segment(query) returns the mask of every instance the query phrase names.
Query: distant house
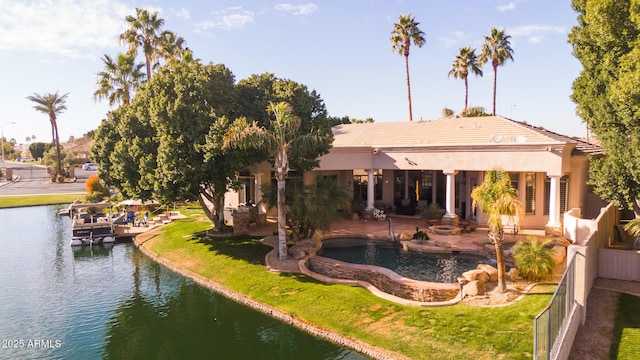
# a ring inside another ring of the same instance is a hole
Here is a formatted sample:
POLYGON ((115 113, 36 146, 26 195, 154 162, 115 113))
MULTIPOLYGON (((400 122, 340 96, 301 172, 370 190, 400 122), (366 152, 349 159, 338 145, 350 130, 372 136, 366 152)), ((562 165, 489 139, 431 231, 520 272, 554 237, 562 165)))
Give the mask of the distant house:
MULTIPOLYGON (((459 219, 471 220, 480 224, 486 224, 486 215, 471 207, 470 191, 483 181, 484 172, 496 168, 508 171, 525 207, 525 214, 520 225, 524 227, 545 229, 553 233, 561 229, 562 215, 569 208, 581 208, 586 217, 595 217, 604 202, 594 195, 587 184, 589 156, 599 156, 604 153, 598 146, 499 116, 465 118, 457 117, 431 121, 393 122, 337 125, 332 129, 335 138, 331 152, 320 159, 320 166, 305 176, 305 182, 312 182, 317 174, 334 177, 341 183, 353 187, 353 196, 362 198, 371 210, 376 200, 393 205, 398 213, 415 214, 415 209, 430 204, 437 204, 447 211, 443 222, 457 223, 459 219)), ((251 174, 246 174, 245 191, 228 197, 237 197, 239 202, 259 202, 261 184, 271 181, 271 169, 265 163, 254 168, 251 174)))

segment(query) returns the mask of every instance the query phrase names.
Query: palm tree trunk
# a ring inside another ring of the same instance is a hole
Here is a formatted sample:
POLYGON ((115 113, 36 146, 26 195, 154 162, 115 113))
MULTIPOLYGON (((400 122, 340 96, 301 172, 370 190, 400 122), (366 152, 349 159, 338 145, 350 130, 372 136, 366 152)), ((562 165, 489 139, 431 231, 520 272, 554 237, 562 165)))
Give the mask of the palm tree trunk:
POLYGON ((277 180, 277 200, 278 230, 278 247, 279 261, 285 261, 287 258, 286 233, 286 220, 285 197, 285 178, 284 174, 276 174, 277 180))
POLYGON ((151 57, 145 54, 146 64, 147 77, 147 81, 150 80, 151 74, 151 64, 152 60, 151 57))
POLYGON ((54 120, 54 122, 55 140, 57 160, 57 171, 59 175, 62 175, 62 167, 60 153, 60 145, 59 136, 58 132, 57 125, 54 120))
POLYGON ((468 79, 465 75, 464 79, 465 89, 465 97, 464 110, 467 110, 468 104, 468 79))
POLYGON ((504 255, 503 248, 503 243, 504 231, 502 228, 494 229, 494 245, 496 253, 496 258, 498 274, 498 283, 497 290, 501 293, 506 293, 506 276, 504 255))
POLYGON ((405 58, 406 79, 407 83, 408 95, 408 102, 409 116, 409 120, 412 121, 412 103, 411 99, 410 80, 409 70, 408 59, 408 55, 406 55, 405 58))
POLYGON ((497 66, 494 65, 493 68, 494 72, 493 81, 493 110, 492 115, 495 116, 496 114, 496 96, 497 76, 497 66))

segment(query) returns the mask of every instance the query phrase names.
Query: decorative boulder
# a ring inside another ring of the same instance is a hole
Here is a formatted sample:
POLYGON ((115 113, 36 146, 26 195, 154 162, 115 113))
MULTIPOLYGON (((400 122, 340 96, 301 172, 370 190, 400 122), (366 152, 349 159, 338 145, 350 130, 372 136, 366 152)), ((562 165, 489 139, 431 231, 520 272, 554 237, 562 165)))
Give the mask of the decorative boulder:
POLYGON ((402 240, 400 241, 404 241, 411 240, 413 238, 413 234, 411 234, 407 232, 402 232, 404 233, 400 233, 397 237, 397 239, 402 240))
POLYGON ((483 282, 477 280, 467 283, 463 288, 463 295, 466 296, 475 296, 484 294, 485 290, 485 287, 483 282))
POLYGON ((559 246, 567 247, 572 244, 571 241, 563 237, 556 237, 551 240, 551 244, 559 246))
POLYGON ((462 276, 464 278, 469 282, 478 281, 485 283, 489 281, 489 276, 486 272, 482 270, 474 269, 463 273, 462 276))
POLYGON ((289 249, 289 253, 295 260, 299 260, 305 257, 307 253, 299 248, 295 248, 293 247, 289 249))
POLYGON ((477 269, 481 270, 487 273, 491 282, 497 282, 498 280, 498 270, 494 267, 490 265, 486 264, 478 264, 477 269))
POLYGON ((559 264, 563 262, 566 256, 566 247, 557 245, 553 247, 551 257, 555 263, 555 264, 559 264))

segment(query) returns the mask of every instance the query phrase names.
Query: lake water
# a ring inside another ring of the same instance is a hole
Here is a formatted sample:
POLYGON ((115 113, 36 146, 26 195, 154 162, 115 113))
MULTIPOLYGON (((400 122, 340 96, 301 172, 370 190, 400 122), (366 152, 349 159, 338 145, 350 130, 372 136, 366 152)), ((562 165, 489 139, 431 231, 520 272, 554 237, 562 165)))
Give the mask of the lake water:
POLYGON ((131 244, 116 244, 111 250, 97 247, 73 250, 69 244, 71 234, 70 219, 56 216, 59 207, 43 206, 0 210, 0 359, 366 359, 362 355, 310 335, 284 323, 227 299, 176 274, 152 261, 131 244))

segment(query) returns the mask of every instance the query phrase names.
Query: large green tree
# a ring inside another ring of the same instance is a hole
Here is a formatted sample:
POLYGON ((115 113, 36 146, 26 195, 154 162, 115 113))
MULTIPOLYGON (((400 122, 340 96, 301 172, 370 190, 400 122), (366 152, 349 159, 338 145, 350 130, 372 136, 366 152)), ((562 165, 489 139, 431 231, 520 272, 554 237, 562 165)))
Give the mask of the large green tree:
POLYGON ((408 98, 409 120, 412 121, 412 107, 410 81, 409 68, 409 64, 408 60, 410 53, 410 48, 412 43, 419 47, 422 47, 426 41, 424 32, 420 30, 418 26, 420 23, 416 21, 414 15, 400 15, 398 22, 394 24, 394 28, 391 34, 392 51, 397 53, 404 57, 405 61, 406 80, 407 86, 408 98))
POLYGON ((463 111, 467 109, 468 105, 468 75, 472 73, 480 76, 484 75, 478 63, 478 59, 475 53, 475 49, 471 49, 468 45, 464 47, 460 48, 460 52, 454 59, 451 70, 449 71, 448 75, 458 79, 463 79, 465 87, 465 98, 463 111))
POLYGON ((162 30, 164 23, 164 19, 158 17, 158 11, 151 13, 145 9, 136 8, 136 16, 130 15, 125 18, 129 26, 127 30, 120 35, 120 40, 128 45, 130 53, 136 54, 139 47, 141 49, 145 59, 147 80, 151 78, 152 74, 152 70, 160 65, 159 61, 162 59, 179 58, 182 56, 185 40, 177 35, 173 32, 166 30, 162 30))
POLYGON ((480 68, 490 60, 493 71, 493 106, 492 115, 496 116, 496 101, 497 79, 497 70, 499 66, 505 65, 507 60, 513 60, 513 50, 511 47, 510 40, 511 36, 505 34, 505 29, 499 30, 496 28, 492 28, 489 36, 484 36, 485 43, 483 45, 478 60, 480 68))
POLYGON ((622 208, 634 209, 636 217, 640 216, 638 201, 640 197, 640 44, 638 40, 640 33, 640 9, 636 1, 591 0, 573 0, 572 7, 578 13, 577 22, 569 36, 569 42, 573 48, 573 53, 582 65, 583 69, 573 84, 572 100, 577 104, 577 113, 586 123, 599 140, 606 156, 591 160, 589 182, 600 197, 622 208))
POLYGON ((502 221, 503 216, 510 216, 520 219, 522 212, 522 206, 518 199, 517 192, 511 183, 510 178, 508 173, 502 170, 495 169, 486 172, 483 183, 472 190, 471 195, 474 207, 477 206, 487 215, 487 224, 489 228, 489 236, 495 247, 498 272, 498 291, 504 293, 506 290, 506 276, 503 246, 504 242, 504 229, 502 221))
POLYGON ((109 119, 103 122, 97 131, 94 144, 91 150, 92 156, 100 166, 100 176, 107 184, 115 186, 127 196, 145 199, 154 198, 165 204, 180 201, 198 201, 217 228, 223 222, 222 206, 224 193, 235 186, 235 174, 252 158, 250 153, 226 151, 221 150, 221 138, 229 124, 228 116, 229 104, 235 104, 235 87, 233 74, 223 65, 204 65, 190 57, 188 52, 183 60, 168 63, 139 89, 130 105, 110 112, 109 119))
POLYGON ((62 176, 63 174, 61 156, 60 145, 57 122, 57 116, 66 109, 66 99, 69 93, 60 96, 57 91, 56 93, 49 93, 41 95, 35 92, 33 96, 28 96, 27 99, 37 103, 34 107, 37 111, 47 114, 51 125, 53 142, 56 148, 57 160, 56 164, 57 176, 62 176))
POLYGON ((295 116, 291 105, 284 102, 270 104, 267 109, 269 113, 274 114, 269 128, 258 125, 256 121, 250 123, 244 118, 237 119, 232 125, 225 139, 225 148, 236 148, 244 150, 258 149, 266 152, 273 162, 277 184, 277 201, 278 223, 279 247, 278 252, 280 261, 285 261, 287 257, 286 236, 286 210, 285 201, 286 181, 290 168, 289 158, 296 158, 299 164, 317 162, 317 158, 328 150, 333 140, 332 134, 318 130, 313 130, 309 132, 302 131, 302 122, 300 117, 295 116))
POLYGON ((145 74, 141 71, 145 64, 136 63, 134 54, 128 54, 119 54, 115 60, 109 56, 105 54, 102 59, 105 67, 103 71, 98 72, 98 88, 93 95, 95 100, 100 100, 107 99, 110 105, 128 105, 145 74))

